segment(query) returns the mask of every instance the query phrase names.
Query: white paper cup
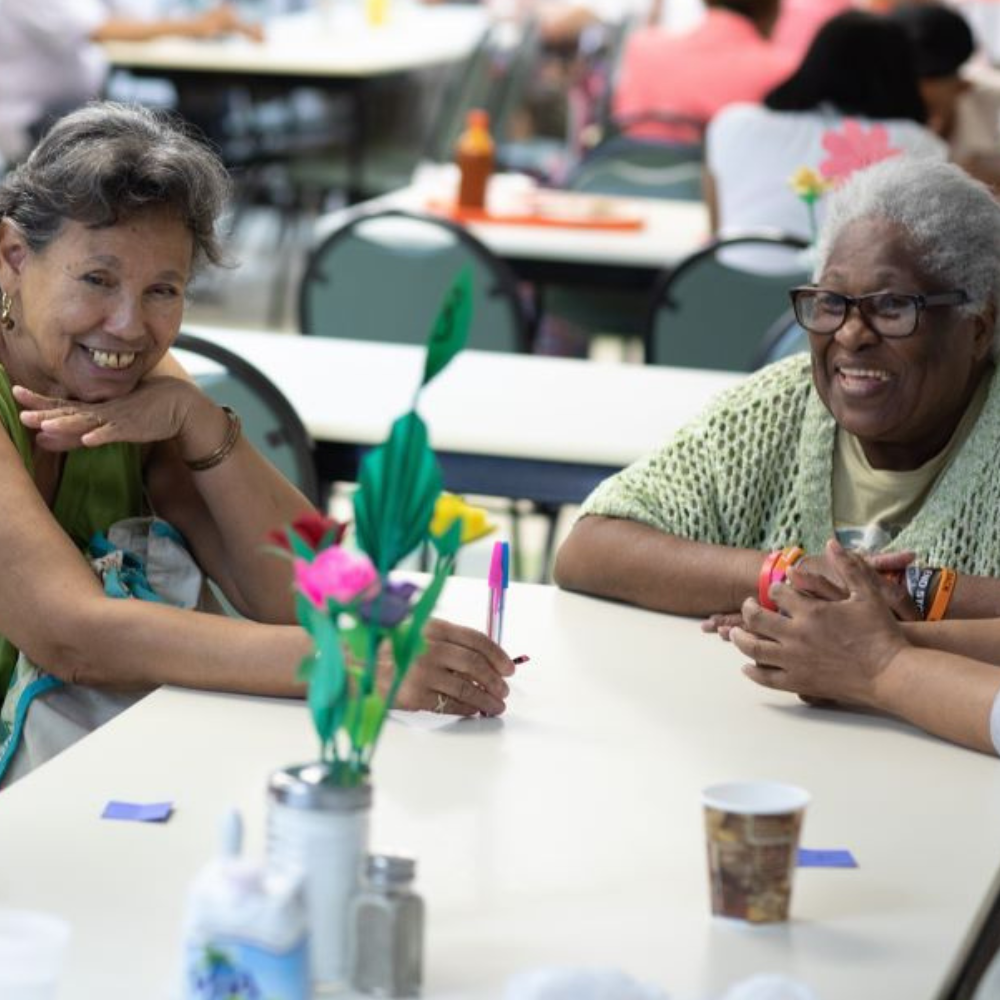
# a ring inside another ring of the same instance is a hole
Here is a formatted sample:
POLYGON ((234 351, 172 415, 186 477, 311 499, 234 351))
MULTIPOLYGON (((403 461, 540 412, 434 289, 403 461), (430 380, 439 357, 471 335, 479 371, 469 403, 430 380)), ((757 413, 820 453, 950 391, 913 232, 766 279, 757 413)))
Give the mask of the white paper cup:
POLYGON ((71 934, 70 924, 63 919, 44 913, 24 910, 0 909, 0 996, 5 1000, 54 1000, 62 971, 71 934))
POLYGON ((701 792, 705 818, 709 876, 713 914, 759 923, 788 920, 793 875, 796 867, 799 838, 805 809, 810 799, 808 792, 796 786, 767 781, 731 782, 710 786, 701 792))

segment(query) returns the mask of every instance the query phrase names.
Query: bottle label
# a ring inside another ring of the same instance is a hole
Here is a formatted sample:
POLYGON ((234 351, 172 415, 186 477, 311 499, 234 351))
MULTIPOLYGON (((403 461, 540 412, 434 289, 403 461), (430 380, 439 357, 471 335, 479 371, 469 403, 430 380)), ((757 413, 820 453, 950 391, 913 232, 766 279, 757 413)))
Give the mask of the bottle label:
POLYGON ((289 950, 277 951, 244 939, 216 936, 209 941, 190 946, 187 951, 185 1000, 308 1000, 311 994, 307 938, 289 950))

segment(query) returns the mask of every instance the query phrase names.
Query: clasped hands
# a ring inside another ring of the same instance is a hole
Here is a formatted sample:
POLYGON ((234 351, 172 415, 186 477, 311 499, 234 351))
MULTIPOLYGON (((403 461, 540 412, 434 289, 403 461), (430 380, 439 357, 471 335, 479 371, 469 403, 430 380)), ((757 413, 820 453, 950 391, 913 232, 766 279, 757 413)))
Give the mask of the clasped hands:
POLYGON ((830 540, 823 555, 805 558, 789 572, 787 582, 773 586, 770 593, 779 612, 766 611, 755 598, 747 598, 739 615, 715 615, 702 626, 728 640, 754 661, 744 667, 744 673, 757 684, 798 694, 807 702, 835 702, 876 707, 880 704, 880 682, 896 655, 908 644, 899 621, 917 619, 917 612, 900 576, 913 557, 912 553, 864 555, 846 552, 838 542, 830 540))

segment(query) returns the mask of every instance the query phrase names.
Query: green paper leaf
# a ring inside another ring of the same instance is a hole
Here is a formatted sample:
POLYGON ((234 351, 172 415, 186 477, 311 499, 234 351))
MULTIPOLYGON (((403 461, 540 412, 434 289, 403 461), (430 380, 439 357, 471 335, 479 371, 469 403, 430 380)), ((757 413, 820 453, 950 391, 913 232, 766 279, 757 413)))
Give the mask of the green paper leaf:
POLYGON ((310 599, 300 592, 296 590, 295 595, 295 606, 296 616, 301 626, 311 635, 315 635, 314 628, 314 620, 318 612, 315 606, 310 599))
POLYGON ((436 500, 441 490, 441 475, 435 456, 429 445, 426 425, 414 410, 396 420, 385 443, 367 454, 362 462, 359 477, 359 487, 354 496, 354 504, 358 544, 370 557, 383 578, 425 538, 436 500))
POLYGON ((373 692, 364 698, 362 710, 358 741, 359 748, 364 748, 373 744, 380 729, 386 710, 386 702, 379 693, 373 692))
POLYGON ((430 536, 433 545, 440 557, 451 557, 455 555, 461 546, 462 532, 463 527, 461 518, 456 518, 445 532, 438 536, 430 536))
POLYGON ((431 331, 428 343, 425 367, 421 386, 427 385, 440 372, 465 345, 473 314, 473 277, 471 269, 466 266, 459 274, 446 295, 431 331))
POLYGON ((450 559, 438 559, 431 583, 424 591, 412 610, 409 622, 395 631, 392 637, 393 650, 396 667, 396 686, 401 683, 413 661, 421 654, 426 646, 423 637, 423 629, 433 610, 450 574, 454 561, 450 559))
POLYGON ((310 563, 315 557, 315 552, 307 542, 293 529, 289 528, 286 533, 293 555, 310 563))
POLYGON ((341 636, 351 658, 362 663, 366 661, 369 653, 370 639, 368 626, 362 622, 357 622, 349 628, 341 630, 341 636))
POLYGON ((344 660, 339 632, 334 623, 320 612, 314 618, 316 654, 310 673, 307 700, 317 734, 324 747, 331 743, 346 711, 346 665, 344 660))
POLYGON ((308 683, 312 675, 315 659, 315 653, 303 657, 296 672, 296 680, 304 683, 308 683))

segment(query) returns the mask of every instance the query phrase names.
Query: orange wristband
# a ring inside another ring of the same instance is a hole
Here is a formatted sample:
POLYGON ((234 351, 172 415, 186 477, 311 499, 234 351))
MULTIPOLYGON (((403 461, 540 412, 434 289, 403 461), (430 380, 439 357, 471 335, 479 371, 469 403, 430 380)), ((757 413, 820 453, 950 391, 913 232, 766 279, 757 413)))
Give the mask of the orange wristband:
POLYGON ((804 550, 798 546, 788 546, 782 550, 772 572, 771 583, 784 582, 787 576, 788 571, 805 555, 804 550))
POLYGON ((941 576, 925 620, 930 621, 938 621, 944 618, 957 581, 957 571, 942 567, 940 571, 941 576))
POLYGON ((804 555, 804 550, 797 546, 788 546, 783 549, 770 553, 765 559, 758 578, 758 599, 762 607, 772 611, 778 611, 777 607, 770 598, 769 591, 772 584, 784 582, 788 572, 804 555))
POLYGON ((769 591, 773 572, 778 560, 781 556, 783 550, 776 550, 765 557, 758 576, 758 600, 761 606, 768 610, 776 611, 778 607, 770 600, 769 591))

